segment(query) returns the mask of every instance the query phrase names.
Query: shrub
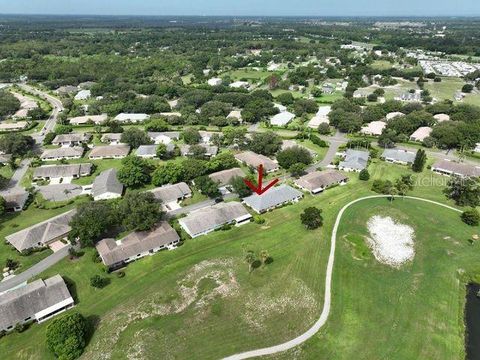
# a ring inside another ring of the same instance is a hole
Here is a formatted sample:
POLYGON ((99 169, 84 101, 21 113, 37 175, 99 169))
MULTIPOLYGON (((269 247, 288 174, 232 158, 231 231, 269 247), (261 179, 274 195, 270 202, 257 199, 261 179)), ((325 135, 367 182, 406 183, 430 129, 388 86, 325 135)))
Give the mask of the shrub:
POLYGON ((118 271, 116 274, 116 275, 118 278, 122 278, 125 277, 125 272, 123 271, 118 271))
POLYGON ((370 175, 367 169, 364 169, 360 171, 359 175, 359 179, 363 181, 368 181, 370 179, 370 175))
POLYGON ((480 215, 478 211, 476 209, 472 208, 472 209, 467 210, 462 213, 461 218, 463 222, 471 226, 478 226, 480 222, 480 215))
POLYGON ((86 344, 87 322, 85 318, 78 313, 70 313, 66 315, 52 320, 48 325, 46 329, 46 340, 48 348, 54 353, 57 358, 64 360, 73 360, 77 358, 81 355, 86 344))
POLYGON ((90 284, 92 287, 99 288, 103 288, 108 285, 109 281, 109 279, 105 277, 103 277, 99 275, 94 275, 94 276, 90 278, 90 284))

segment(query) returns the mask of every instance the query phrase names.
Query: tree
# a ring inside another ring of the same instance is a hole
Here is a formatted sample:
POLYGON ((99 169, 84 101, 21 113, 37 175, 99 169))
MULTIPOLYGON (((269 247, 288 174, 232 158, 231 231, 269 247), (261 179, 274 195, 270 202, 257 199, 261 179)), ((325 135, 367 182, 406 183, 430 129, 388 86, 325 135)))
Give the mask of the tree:
POLYGON ((425 164, 427 160, 426 152, 422 149, 419 149, 416 154, 415 159, 412 165, 412 169, 414 172, 418 172, 418 173, 423 171, 425 164))
POLYGON ((117 176, 119 181, 128 187, 135 188, 140 187, 150 182, 151 178, 151 172, 154 170, 147 160, 136 156, 131 155, 127 157, 122 160, 122 168, 118 171, 117 176))
POLYGON ((168 162, 164 165, 159 166, 153 173, 152 176, 152 183, 156 186, 161 186, 170 183, 174 184, 183 181, 185 177, 184 168, 181 164, 173 162, 168 162))
POLYGON ((78 239, 82 247, 93 246, 98 239, 105 233, 108 228, 116 223, 112 208, 108 203, 102 202, 90 202, 79 205, 76 213, 72 218, 69 224, 71 228, 71 232, 69 234, 69 239, 74 241, 78 239))
POLYGON ((473 91, 474 87, 473 85, 469 84, 465 84, 462 88, 462 92, 467 93, 471 93, 473 91))
POLYGON ((318 126, 318 130, 319 134, 324 135, 330 135, 331 133, 331 129, 329 124, 327 123, 322 123, 318 126))
POLYGON ((466 206, 475 207, 480 205, 480 180, 477 178, 462 178, 455 176, 448 182, 447 187, 444 191, 445 195, 450 199, 454 200, 457 205, 462 206, 466 206))
POLYGON ((0 92, 0 117, 3 118, 12 115, 18 110, 20 109, 21 104, 19 100, 12 94, 8 91, 2 90, 0 92))
POLYGON ((281 104, 286 106, 290 105, 294 103, 294 99, 293 95, 289 92, 285 92, 277 96, 276 100, 281 103, 281 104))
POLYGON ((158 119, 153 119, 149 120, 145 126, 145 131, 160 132, 166 131, 170 128, 168 124, 164 119, 160 119, 156 118, 158 119))
POLYGON ((306 173, 306 169, 307 165, 303 163, 294 163, 296 164, 291 165, 289 169, 290 174, 294 177, 297 178, 298 178, 306 173))
POLYGON ((205 175, 206 176, 201 176, 195 179, 195 185, 199 190, 202 194, 209 196, 207 197, 213 198, 217 197, 221 195, 220 192, 218 188, 218 184, 211 179, 210 177, 205 175))
POLYGON ((471 226, 478 226, 480 223, 480 214, 477 209, 472 208, 472 209, 467 210, 462 213, 461 218, 463 222, 471 226))
POLYGON ((53 141, 57 135, 55 132, 50 132, 45 135, 43 142, 44 145, 48 145, 52 144, 53 141))
POLYGON ((46 341, 48 349, 58 358, 62 360, 73 360, 78 358, 82 353, 86 345, 87 325, 87 321, 81 314, 74 312, 70 312, 65 315, 52 320, 48 323, 46 330, 46 341))
POLYGON ((6 211, 6 199, 5 201, 4 197, 0 196, 0 216, 4 214, 6 211))
POLYGON ((293 146, 281 151, 277 153, 277 160, 280 166, 281 166, 285 169, 289 169, 293 165, 299 163, 307 165, 312 162, 312 157, 310 153, 306 148, 298 146, 293 146))
POLYGON ((29 151, 33 150, 34 145, 35 143, 34 139, 30 136, 26 136, 19 133, 10 133, 0 137, 0 151, 7 154, 11 154, 15 157, 20 157, 26 155, 29 151))
POLYGON ((305 114, 312 114, 317 112, 318 108, 318 104, 314 100, 304 99, 300 99, 295 101, 294 106, 294 112, 296 116, 301 116, 305 114))
POLYGON ((282 139, 278 135, 273 132, 269 131, 264 133, 254 133, 251 140, 249 141, 248 148, 253 152, 267 156, 273 156, 281 147, 282 143, 282 139))
POLYGON ((184 141, 186 144, 191 145, 198 144, 201 140, 202 138, 198 130, 191 128, 187 128, 182 132, 181 137, 184 141))
POLYGON ((168 150, 167 152, 167 147, 165 144, 161 143, 159 144, 158 145, 156 151, 156 156, 161 159, 163 159, 167 158, 168 150))
MULTIPOLYGON (((232 187, 234 192, 237 193, 240 198, 244 198, 249 196, 252 194, 252 190, 246 185, 242 177, 236 176, 238 177, 235 177, 230 180, 230 184, 232 187)), ((253 180, 250 176, 250 178, 246 177, 251 181, 253 180)))
POLYGON ((302 224, 309 230, 317 229, 319 227, 323 225, 323 223, 322 210, 315 207, 309 207, 304 210, 304 211, 300 216, 302 224))
POLYGON ((189 159, 185 159, 182 163, 184 180, 186 181, 190 181, 206 174, 208 169, 206 165, 207 163, 206 161, 192 158, 187 158, 189 159))
POLYGON ((268 251, 266 250, 262 250, 260 253, 260 257, 262 264, 263 267, 264 265, 265 267, 266 263, 270 257, 268 251))
POLYGON ((151 192, 128 192, 118 205, 118 215, 121 220, 123 226, 126 230, 145 231, 152 229, 157 222, 161 219, 162 214, 159 203, 151 192))
POLYGON ((370 175, 367 169, 365 168, 366 169, 362 169, 359 174, 359 179, 363 181, 368 181, 370 179, 370 175))
POLYGON ((256 260, 256 257, 253 251, 250 250, 246 252, 245 257, 245 261, 248 265, 249 273, 251 273, 253 269, 253 265, 256 260))
POLYGON ((103 277, 99 275, 95 275, 90 278, 90 284, 91 286, 99 289, 103 288, 109 284, 109 279, 105 277, 103 277))
POLYGON ((129 128, 122 133, 121 138, 121 142, 129 145, 133 148, 137 148, 141 145, 145 145, 152 144, 153 142, 146 132, 140 129, 133 127, 129 128))

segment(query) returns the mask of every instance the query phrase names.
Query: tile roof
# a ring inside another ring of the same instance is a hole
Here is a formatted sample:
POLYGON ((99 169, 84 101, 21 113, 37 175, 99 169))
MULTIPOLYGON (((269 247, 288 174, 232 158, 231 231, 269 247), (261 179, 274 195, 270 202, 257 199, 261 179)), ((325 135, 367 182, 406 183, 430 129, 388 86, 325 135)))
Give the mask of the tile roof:
POLYGON ((346 152, 345 160, 339 163, 339 168, 345 168, 352 169, 361 170, 367 167, 369 156, 369 152, 367 151, 348 149, 346 152))
POLYGON ((385 149, 381 156, 381 158, 388 159, 392 159, 396 161, 407 163, 413 163, 415 159, 416 154, 415 153, 400 149, 385 149))
POLYGON ((89 158, 102 157, 111 157, 126 156, 129 154, 130 150, 130 146, 123 144, 119 144, 117 145, 97 146, 92 149, 89 155, 89 158))
POLYGON ((39 178, 57 178, 86 176, 90 174, 92 169, 92 164, 88 163, 84 163, 82 164, 54 165, 47 165, 35 168, 33 176, 34 179, 39 178))
POLYGON ((44 150, 44 151, 41 156, 41 159, 54 159, 63 158, 76 157, 80 157, 83 155, 84 149, 81 147, 64 147, 66 148, 48 149, 44 150))
POLYGON ((476 177, 480 176, 480 167, 463 163, 459 163, 451 161, 445 160, 440 160, 431 166, 433 170, 441 171, 451 173, 459 176, 472 177, 476 177))
POLYGON ((299 186, 307 190, 312 192, 329 187, 330 186, 348 180, 348 177, 340 172, 333 170, 329 170, 325 171, 316 171, 303 176, 296 180, 295 183, 299 186))
POLYGON ((185 182, 181 182, 176 184, 170 184, 150 190, 154 194, 155 198, 159 200, 163 203, 167 203, 181 199, 187 196, 190 196, 192 192, 188 186, 185 182))
POLYGON ((246 176, 242 169, 238 168, 231 168, 233 169, 229 169, 213 173, 209 175, 210 179, 211 179, 219 184, 219 186, 224 186, 229 184, 232 179, 236 177, 240 177, 244 178, 246 176))
POLYGON ((246 151, 235 155, 235 158, 239 161, 245 163, 249 166, 256 168, 261 164, 263 164, 263 168, 267 171, 271 171, 275 170, 279 168, 278 164, 269 158, 263 155, 255 153, 251 151, 246 151))
POLYGON ((112 168, 104 171, 95 178, 92 188, 92 194, 94 198, 102 195, 106 193, 113 193, 121 195, 123 192, 123 186, 117 178, 117 170, 112 168))
POLYGON ((250 196, 243 199, 246 204, 258 212, 262 212, 267 210, 281 205, 282 204, 293 201, 303 196, 302 192, 299 191, 287 185, 280 185, 269 190, 261 195, 254 194, 250 196))

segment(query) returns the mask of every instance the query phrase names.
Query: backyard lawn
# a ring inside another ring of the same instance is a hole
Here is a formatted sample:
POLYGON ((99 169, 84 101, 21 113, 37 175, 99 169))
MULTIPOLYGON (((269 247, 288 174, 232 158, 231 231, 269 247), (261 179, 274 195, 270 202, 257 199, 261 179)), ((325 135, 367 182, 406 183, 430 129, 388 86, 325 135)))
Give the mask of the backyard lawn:
MULTIPOLYGON (((331 189, 316 197, 308 196, 298 204, 285 207, 263 216, 266 221, 262 224, 253 223, 190 240, 175 251, 167 251, 132 263, 125 270, 126 276, 121 279, 110 273, 111 284, 101 290, 90 287, 89 280, 93 274, 102 274, 102 266, 92 262, 92 249, 77 261, 64 260, 43 274, 43 278, 59 273, 74 282, 77 301, 76 310, 95 321, 97 328, 82 358, 88 359, 111 358, 115 359, 140 358, 164 358, 187 359, 193 354, 200 359, 216 359, 238 352, 283 342, 305 331, 317 319, 323 305, 325 270, 333 223, 340 208, 352 200, 370 193, 372 179, 395 179, 401 174, 410 172, 407 168, 376 161, 370 167, 371 178, 370 182, 360 182, 357 174, 352 174, 348 185, 331 189), (300 224, 299 215, 305 208, 312 205, 322 208, 325 222, 321 229, 309 232, 300 224), (243 256, 246 250, 253 250, 256 254, 266 249, 273 261, 250 272, 243 256)), ((462 341, 460 283, 452 281, 459 267, 469 270, 466 263, 474 255, 466 255, 471 248, 464 243, 470 229, 461 224, 457 215, 435 207, 397 199, 391 205, 386 199, 350 209, 341 228, 342 235, 352 231, 355 240, 364 233, 363 220, 378 210, 384 215, 390 212, 419 229, 418 240, 431 235, 419 248, 413 265, 394 271, 376 264, 369 252, 359 244, 361 260, 355 260, 347 243, 339 241, 337 252, 339 258, 334 271, 334 311, 326 329, 305 346, 281 357, 290 358, 298 353, 303 358, 352 358, 351 354, 372 356, 375 346, 381 350, 389 347, 386 341, 392 341, 399 354, 386 354, 383 358, 409 359, 409 346, 418 348, 420 330, 431 336, 437 359, 450 359, 462 341), (407 337, 396 339, 394 335, 395 326, 404 326, 411 313, 414 318, 427 310, 427 305, 417 308, 421 299, 432 306, 423 324, 403 332, 407 337), (419 281, 418 301, 413 295, 413 280, 419 281), (451 339, 451 348, 442 356, 441 351, 451 339), (447 235, 458 241, 459 245, 442 239, 447 235), (362 342, 367 342, 370 347, 359 350, 362 342), (442 329, 443 341, 434 331, 442 329), (389 301, 398 307, 398 311, 388 306, 389 301), (446 261, 445 269, 440 269, 441 261, 446 261), (361 326, 364 321, 371 321, 367 327, 361 326), (390 326, 388 331, 382 330, 386 323, 390 326), (448 249, 452 251, 451 256, 444 253, 448 249), (375 315, 368 319, 369 310, 375 315), (347 320, 341 314, 349 315, 347 320)), ((44 344, 44 331, 47 324, 34 325, 24 333, 9 335, 0 340, 0 352, 5 359, 52 359, 44 344)), ((421 181, 427 186, 416 188, 411 194, 446 202, 439 187, 421 181)), ((427 171, 418 178, 431 179, 431 173, 427 171)))

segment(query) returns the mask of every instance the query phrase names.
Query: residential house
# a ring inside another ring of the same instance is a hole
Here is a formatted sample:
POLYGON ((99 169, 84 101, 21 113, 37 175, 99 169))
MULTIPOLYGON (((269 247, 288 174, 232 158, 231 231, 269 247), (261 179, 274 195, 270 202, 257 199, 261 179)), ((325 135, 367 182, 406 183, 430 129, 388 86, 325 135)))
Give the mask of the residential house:
POLYGON ((243 178, 246 176, 242 169, 238 168, 230 168, 232 169, 227 169, 222 171, 216 172, 209 175, 210 179, 217 183, 218 184, 220 188, 222 188, 230 184, 231 180, 237 177, 239 177, 243 178))
POLYGON ((480 177, 480 166, 476 166, 463 163, 459 163, 447 160, 440 160, 431 166, 432 171, 439 173, 439 174, 451 176, 453 175, 463 177, 480 177))
POLYGON ((279 168, 278 164, 269 158, 263 155, 255 153, 251 151, 246 151, 235 155, 236 160, 252 168, 257 169, 259 165, 263 165, 264 171, 268 173, 277 171, 279 168))
POLYGON ((40 166, 34 169, 33 178, 34 181, 41 180, 57 180, 61 179, 65 180, 74 179, 85 176, 90 176, 92 169, 92 164, 88 163, 81 164, 55 165, 40 166))
POLYGON ((310 128, 317 129, 320 124, 325 123, 329 124, 329 120, 328 116, 331 111, 331 106, 321 106, 314 117, 309 121, 308 126, 310 128))
POLYGON ((432 131, 432 128, 430 127, 420 127, 410 136, 410 140, 414 141, 421 142, 426 138, 429 137, 432 131))
POLYGON ((248 82, 244 81, 235 81, 228 85, 232 88, 241 88, 248 89, 250 85, 248 82))
POLYGON ((447 121, 450 121, 450 115, 441 113, 442 114, 438 114, 434 115, 434 119, 439 123, 447 121))
POLYGON ((117 145, 121 144, 121 141, 122 133, 104 133, 101 138, 101 142, 110 144, 111 145, 117 145))
POLYGON ((116 121, 123 123, 136 123, 143 122, 149 119, 150 115, 142 113, 119 113, 115 118, 116 121))
POLYGON ((353 171, 358 172, 366 168, 368 164, 369 152, 367 151, 348 149, 345 153, 344 161, 339 162, 338 169, 350 172, 353 171))
POLYGON ((347 183, 348 177, 338 171, 334 170, 329 170, 325 171, 315 171, 311 173, 305 175, 296 180, 295 183, 298 187, 313 194, 317 194, 322 192, 326 189, 333 186, 338 185, 343 185, 347 183))
POLYGON ((221 78, 212 78, 207 81, 208 85, 213 86, 218 86, 222 85, 222 81, 223 82, 221 78))
POLYGON ((73 210, 59 215, 12 234, 5 237, 5 240, 13 246, 20 252, 23 252, 30 249, 41 248, 49 246, 52 243, 60 240, 66 238, 71 230, 69 224, 76 212, 76 210, 73 210))
POLYGON ((65 147, 69 147, 78 146, 88 143, 91 140, 92 136, 91 134, 85 133, 72 133, 68 134, 61 134, 56 136, 52 142, 53 146, 54 145, 65 147))
POLYGON ((122 239, 117 241, 111 238, 102 240, 95 246, 105 266, 112 270, 120 268, 131 262, 147 256, 152 255, 162 250, 175 248, 180 242, 180 238, 176 231, 166 222, 162 222, 150 231, 136 231, 131 233, 122 239))
POLYGON ((124 186, 120 182, 117 177, 117 170, 112 168, 104 171, 96 177, 92 186, 92 195, 95 201, 102 200, 113 199, 121 197, 123 193, 124 186))
POLYGON ((287 111, 285 111, 277 114, 273 116, 270 120, 271 125, 276 126, 285 126, 289 123, 295 118, 295 114, 291 113, 287 111))
POLYGON ((179 219, 180 226, 193 238, 207 234, 227 224, 233 224, 239 226, 249 222, 252 216, 245 208, 243 205, 237 202, 224 202, 196 210, 185 217, 179 219))
POLYGON ((234 119, 238 121, 240 123, 244 122, 243 121, 242 115, 240 110, 233 110, 227 115, 227 119, 234 119))
POLYGON ((168 184, 149 191, 154 194, 155 198, 161 202, 164 210, 168 212, 180 208, 179 203, 183 200, 192 196, 192 192, 188 185, 184 181, 176 184, 168 184))
POLYGON ((412 152, 406 150, 398 149, 385 149, 381 156, 381 158, 388 162, 402 164, 406 165, 413 164, 414 160, 415 160, 416 154, 412 152))
POLYGON ((90 153, 89 156, 90 159, 105 159, 109 158, 116 159, 120 159, 125 157, 129 154, 130 150, 130 146, 122 144, 118 144, 120 145, 116 145, 98 146, 93 148, 90 153))
POLYGON ((405 114, 401 112, 391 112, 386 115, 386 120, 388 121, 393 119, 397 117, 401 117, 405 116, 405 114))
POLYGON ((108 115, 106 114, 102 114, 100 115, 90 115, 75 117, 70 119, 69 122, 72 125, 87 125, 92 123, 98 125, 103 124, 108 119, 108 115))
POLYGON ((381 121, 372 121, 361 128, 360 133, 367 135, 374 136, 378 136, 382 134, 383 130, 386 126, 387 125, 385 122, 381 121))
POLYGON ((18 212, 24 209, 30 194, 24 190, 13 190, 1 194, 5 201, 5 209, 8 211, 18 212))
POLYGON ((474 152, 480 153, 480 143, 476 143, 475 147, 476 146, 474 149, 474 152))
POLYGON ((75 159, 79 159, 83 156, 84 150, 82 147, 64 147, 56 149, 45 149, 40 158, 45 161, 55 161, 64 159, 68 160, 75 159))
POLYGON ((45 280, 39 279, 20 287, 15 288, 0 295, 0 331, 10 331, 14 330, 16 325, 20 325, 34 321, 41 323, 73 307, 74 301, 63 279, 59 274, 45 280))
POLYGON ((28 122, 24 121, 18 121, 16 122, 4 122, 0 123, 0 132, 6 132, 15 131, 19 131, 24 129, 28 126, 28 122))
POLYGON ((398 97, 395 97, 395 101, 396 100, 407 102, 421 102, 421 93, 420 91, 416 91, 414 92, 406 92, 402 94, 398 97))
POLYGON ((153 158, 157 156, 156 152, 157 152, 158 145, 142 145, 138 147, 139 148, 135 151, 135 155, 142 158, 153 158))
POLYGON ((66 85, 68 86, 62 86, 55 90, 56 93, 62 96, 66 96, 77 92, 78 91, 78 87, 76 86, 66 85))
POLYGON ((215 133, 221 137, 223 136, 222 133, 218 132, 203 131, 199 131, 199 133, 201 137, 201 142, 204 144, 211 144, 212 138, 215 133))
POLYGON ((83 101, 88 100, 91 96, 91 91, 89 90, 83 89, 85 90, 81 90, 75 95, 74 100, 79 101, 83 101))
POLYGON ((172 131, 169 131, 165 132, 148 132, 148 135, 152 141, 156 144, 163 144, 167 145, 179 139, 180 135, 180 133, 178 132, 172 131))
MULTIPOLYGON (((200 145, 195 145, 205 149, 205 151, 204 155, 208 157, 213 157, 217 155, 218 151, 218 147, 204 144, 198 144, 200 145)), ((190 156, 194 155, 193 151, 192 146, 188 145, 182 145, 180 149, 182 156, 190 156)))
POLYGON ((303 193, 287 185, 282 185, 269 189, 268 191, 260 195, 254 194, 250 196, 243 199, 244 203, 251 208, 256 212, 260 214, 281 206, 291 203, 297 202, 303 197, 303 193))

